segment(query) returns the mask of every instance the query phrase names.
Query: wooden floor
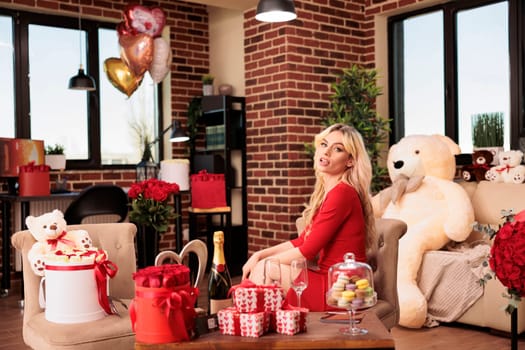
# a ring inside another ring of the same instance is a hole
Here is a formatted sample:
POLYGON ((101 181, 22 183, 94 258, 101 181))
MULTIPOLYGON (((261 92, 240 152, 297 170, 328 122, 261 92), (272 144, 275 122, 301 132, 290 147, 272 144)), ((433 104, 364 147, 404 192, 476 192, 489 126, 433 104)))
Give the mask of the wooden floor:
MULTIPOLYGON (((397 350, 453 350, 457 349, 478 350, 493 350, 510 349, 510 339, 504 335, 493 334, 488 330, 469 327, 454 324, 452 325, 443 325, 434 328, 412 329, 397 327, 392 330, 397 350)), ((20 297, 18 285, 15 281, 13 288, 7 297, 0 299, 0 350, 8 350, 29 349, 23 342, 21 329, 23 312, 18 305, 20 297)), ((206 284, 202 282, 199 305, 206 305, 206 284)), ((525 350, 525 338, 522 334, 519 341, 519 349, 525 350)), ((234 283, 238 282, 236 277, 234 283)))

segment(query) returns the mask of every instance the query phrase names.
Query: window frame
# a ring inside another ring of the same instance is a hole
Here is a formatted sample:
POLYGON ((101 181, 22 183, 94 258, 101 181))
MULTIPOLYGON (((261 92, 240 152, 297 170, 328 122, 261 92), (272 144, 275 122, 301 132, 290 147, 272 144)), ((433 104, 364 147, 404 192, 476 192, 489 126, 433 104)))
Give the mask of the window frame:
POLYGON ((523 76, 524 72, 524 59, 523 51, 525 47, 524 43, 525 19, 525 6, 521 0, 465 0, 461 1, 454 1, 417 10, 390 17, 388 21, 388 49, 389 87, 390 94, 389 99, 389 113, 393 117, 391 122, 392 136, 390 140, 390 145, 394 144, 401 138, 405 136, 401 131, 404 121, 395 119, 402 111, 404 116, 403 95, 398 91, 403 91, 403 80, 397 78, 403 75, 402 66, 402 50, 397 50, 394 44, 395 36, 403 35, 402 31, 394 31, 395 23, 413 16, 440 10, 443 10, 444 60, 444 85, 445 97, 444 103, 445 119, 445 134, 457 142, 459 137, 458 118, 458 100, 457 55, 456 28, 455 16, 460 11, 507 1, 509 14, 508 22, 509 28, 509 49, 510 79, 509 83, 510 95, 509 107, 510 135, 510 143, 511 149, 519 149, 520 139, 525 137, 525 126, 523 86, 525 80, 523 76), (401 65, 396 67, 395 60, 401 65))
MULTIPOLYGON (((30 113, 29 79, 28 28, 30 24, 42 25, 60 28, 74 29, 78 30, 78 17, 71 17, 12 10, 0 8, 0 15, 13 17, 14 71, 14 78, 15 138, 31 138, 30 113)), ((101 118, 99 106, 100 92, 98 88, 94 91, 86 91, 88 126, 88 158, 84 160, 74 159, 68 159, 66 168, 70 170, 80 170, 89 169, 93 170, 116 169, 134 169, 137 164, 120 164, 114 165, 102 164, 101 153, 101 118)), ((98 30, 102 28, 116 30, 116 23, 97 21, 81 18, 81 29, 86 32, 85 52, 86 56, 84 68, 95 81, 97 87, 100 86, 101 72, 99 71, 98 30)), ((157 103, 158 119, 154 121, 156 135, 160 135, 163 118, 162 99, 162 84, 157 84, 157 103)), ((158 148, 159 159, 163 159, 164 151, 163 142, 158 142, 153 146, 158 148)), ((71 72, 72 76, 77 72, 71 72)), ((65 87, 67 82, 63 82, 65 87)))

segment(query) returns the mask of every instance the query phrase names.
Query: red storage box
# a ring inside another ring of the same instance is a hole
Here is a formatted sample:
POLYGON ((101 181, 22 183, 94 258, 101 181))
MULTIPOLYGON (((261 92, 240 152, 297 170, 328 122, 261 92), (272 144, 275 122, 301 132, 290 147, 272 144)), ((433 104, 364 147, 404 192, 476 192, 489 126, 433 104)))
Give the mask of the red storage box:
POLYGON ((29 165, 20 166, 19 171, 19 196, 50 196, 50 181, 49 166, 45 165, 34 165, 33 163, 27 164, 29 165))
POLYGON ((191 204, 192 208, 209 209, 209 208, 226 207, 225 181, 224 174, 209 174, 206 170, 202 170, 197 174, 191 174, 191 204))

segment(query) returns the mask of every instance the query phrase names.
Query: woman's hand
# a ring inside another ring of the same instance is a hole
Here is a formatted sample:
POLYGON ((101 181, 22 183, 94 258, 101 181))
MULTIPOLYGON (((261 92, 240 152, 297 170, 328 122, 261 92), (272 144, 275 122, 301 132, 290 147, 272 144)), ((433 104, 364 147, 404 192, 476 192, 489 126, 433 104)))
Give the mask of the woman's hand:
POLYGON ((249 277, 254 267, 255 267, 259 260, 259 254, 256 252, 249 258, 243 266, 242 269, 242 280, 243 280, 249 277))

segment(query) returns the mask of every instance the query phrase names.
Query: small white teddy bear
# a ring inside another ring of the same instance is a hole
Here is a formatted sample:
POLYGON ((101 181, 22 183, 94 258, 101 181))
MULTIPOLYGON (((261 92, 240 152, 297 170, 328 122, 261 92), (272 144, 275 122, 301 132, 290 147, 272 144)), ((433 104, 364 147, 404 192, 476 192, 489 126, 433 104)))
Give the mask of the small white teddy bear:
POLYGON ((28 229, 36 240, 32 247, 28 253, 28 259, 34 273, 42 277, 45 272, 45 255, 54 251, 62 250, 66 251, 74 249, 87 249, 92 247, 92 241, 86 230, 76 230, 66 231, 67 225, 62 212, 56 209, 51 212, 37 217, 31 216, 26 217, 26 224, 28 229))
POLYGON ((521 163, 523 156, 523 152, 518 150, 512 150, 498 153, 498 165, 490 168, 485 175, 486 180, 493 182, 499 182, 520 184, 525 181, 525 166, 521 165, 521 163))

